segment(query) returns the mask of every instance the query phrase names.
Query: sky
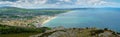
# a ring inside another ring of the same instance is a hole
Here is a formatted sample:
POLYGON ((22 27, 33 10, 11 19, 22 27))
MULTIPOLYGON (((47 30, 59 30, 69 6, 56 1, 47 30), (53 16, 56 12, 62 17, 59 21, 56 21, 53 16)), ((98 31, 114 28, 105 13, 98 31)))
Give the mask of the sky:
POLYGON ((26 8, 79 8, 88 7, 92 7, 95 8, 93 7, 97 8, 108 7, 115 7, 120 8, 120 0, 0 0, 0 7, 9 6, 9 7, 13 7, 26 8))

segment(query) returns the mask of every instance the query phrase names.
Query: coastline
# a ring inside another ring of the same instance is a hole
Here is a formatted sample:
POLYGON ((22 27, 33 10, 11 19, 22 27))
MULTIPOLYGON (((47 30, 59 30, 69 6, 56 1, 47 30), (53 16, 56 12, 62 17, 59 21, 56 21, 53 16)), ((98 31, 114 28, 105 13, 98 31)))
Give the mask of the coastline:
MULTIPOLYGON (((41 25, 43 27, 43 25, 56 18, 56 15, 55 16, 51 16, 47 18, 46 20, 44 20, 41 25)), ((65 13, 61 13, 61 14, 65 14, 65 13)), ((57 16, 59 15, 61 15, 59 14, 57 16)), ((66 12, 67 13, 67 12, 66 12)))
MULTIPOLYGON (((46 20, 42 22, 41 26, 42 26, 48 22, 51 21, 51 20, 56 18, 56 15, 55 16, 51 16, 47 18, 46 20)), ((65 14, 65 13, 61 13, 61 14, 65 14)), ((60 15, 60 14, 57 14, 60 15)), ((67 12, 66 12, 67 13, 67 12)))
POLYGON ((52 16, 50 17, 41 24, 42 25, 46 24, 47 22, 51 21, 51 20, 56 18, 56 16, 52 16))

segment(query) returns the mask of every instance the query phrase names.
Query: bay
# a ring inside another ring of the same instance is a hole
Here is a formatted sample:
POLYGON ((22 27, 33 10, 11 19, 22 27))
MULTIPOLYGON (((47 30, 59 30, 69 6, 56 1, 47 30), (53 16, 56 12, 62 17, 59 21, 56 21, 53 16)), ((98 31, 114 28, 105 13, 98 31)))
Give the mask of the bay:
POLYGON ((43 25, 43 26, 48 27, 55 27, 62 26, 66 28, 82 28, 91 27, 89 28, 93 27, 100 28, 100 29, 107 28, 117 32, 120 32, 120 8, 90 8, 92 9, 87 8, 89 9, 84 9, 72 10, 68 12, 61 14, 57 16, 56 17, 56 18, 43 25))

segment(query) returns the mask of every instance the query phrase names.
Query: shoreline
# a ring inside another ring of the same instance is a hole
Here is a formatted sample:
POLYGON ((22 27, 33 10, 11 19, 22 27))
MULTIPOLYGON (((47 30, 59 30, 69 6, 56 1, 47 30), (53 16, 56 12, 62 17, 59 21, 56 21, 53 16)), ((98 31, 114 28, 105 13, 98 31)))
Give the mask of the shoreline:
POLYGON ((43 21, 43 24, 42 22, 41 26, 52 20, 56 18, 56 16, 52 16, 47 19, 48 20, 43 21))
MULTIPOLYGON (((59 13, 58 15, 56 16, 56 15, 55 16, 51 16, 48 19, 42 22, 41 27, 43 27, 43 25, 56 18, 57 16, 60 15, 59 13)), ((61 14, 65 14, 65 13, 61 13, 61 14)), ((67 12, 66 12, 67 13, 67 12)))
MULTIPOLYGON (((54 16, 49 16, 51 17, 46 20, 42 22, 41 26, 42 26, 53 19, 57 18, 56 17, 56 15, 54 16)), ((60 13, 63 14, 68 13, 66 12, 64 13, 60 13)), ((60 15, 59 13, 57 16, 60 15)))

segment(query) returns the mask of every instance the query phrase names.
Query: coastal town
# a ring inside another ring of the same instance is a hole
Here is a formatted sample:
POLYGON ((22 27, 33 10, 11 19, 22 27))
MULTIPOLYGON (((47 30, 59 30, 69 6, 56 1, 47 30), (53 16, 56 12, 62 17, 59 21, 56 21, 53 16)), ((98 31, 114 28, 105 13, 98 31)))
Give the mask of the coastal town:
POLYGON ((46 23, 52 19, 54 19, 57 14, 63 13, 69 11, 67 10, 38 10, 40 9, 36 10, 24 9, 17 8, 13 8, 10 7, 6 8, 1 8, 0 11, 0 24, 3 25, 15 26, 24 27, 37 27, 37 28, 42 26, 42 25, 46 23))
POLYGON ((27 20, 22 19, 18 20, 17 19, 15 20, 6 20, 8 19, 4 20, 1 20, 0 24, 8 25, 15 26, 28 27, 33 27, 30 25, 36 26, 34 27, 39 27, 43 24, 47 22, 47 20, 51 20, 52 16, 35 16, 37 17, 27 20))

